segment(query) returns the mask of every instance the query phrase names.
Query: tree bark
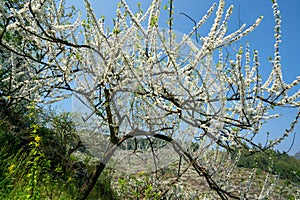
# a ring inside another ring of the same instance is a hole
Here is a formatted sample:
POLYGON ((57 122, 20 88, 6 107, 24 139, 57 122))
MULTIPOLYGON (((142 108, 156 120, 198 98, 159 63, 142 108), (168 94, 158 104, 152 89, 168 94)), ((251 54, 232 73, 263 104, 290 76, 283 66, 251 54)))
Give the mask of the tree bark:
POLYGON ((80 191, 79 196, 75 199, 79 200, 83 200, 87 199, 88 196, 94 187, 99 177, 103 171, 106 165, 105 164, 101 162, 99 165, 97 165, 94 171, 90 176, 86 182, 83 185, 80 191))

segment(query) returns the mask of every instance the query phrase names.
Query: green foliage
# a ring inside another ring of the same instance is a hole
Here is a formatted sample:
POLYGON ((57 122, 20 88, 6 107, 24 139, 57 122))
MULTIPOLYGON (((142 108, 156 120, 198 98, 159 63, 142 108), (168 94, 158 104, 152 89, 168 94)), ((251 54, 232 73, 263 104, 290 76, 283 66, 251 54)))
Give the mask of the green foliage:
POLYGON ((300 183, 300 161, 289 155, 285 153, 280 153, 279 151, 269 150, 265 152, 259 152, 249 156, 241 156, 241 157, 238 164, 239 167, 251 168, 256 167, 261 170, 264 171, 270 172, 274 174, 279 174, 280 178, 289 180, 296 183, 300 183))
POLYGON ((136 176, 125 176, 118 179, 119 188, 117 189, 117 193, 120 199, 125 199, 129 198, 134 199, 160 199, 160 193, 157 188, 153 185, 153 183, 150 178, 151 176, 142 171, 136 176))
POLYGON ((158 17, 156 16, 152 16, 152 18, 150 20, 150 26, 155 27, 159 26, 158 25, 158 17))
POLYGON ((76 189, 77 182, 74 177, 76 173, 72 166, 76 161, 69 159, 71 150, 74 146, 77 140, 74 127, 71 121, 71 117, 68 113, 64 113, 56 115, 53 113, 44 113, 44 111, 37 108, 33 102, 27 106, 26 117, 21 112, 17 120, 21 118, 18 129, 12 124, 9 118, 4 118, 0 120, 0 140, 2 145, 0 148, 0 156, 1 160, 0 167, 0 199, 71 199, 76 196, 77 188, 76 189))

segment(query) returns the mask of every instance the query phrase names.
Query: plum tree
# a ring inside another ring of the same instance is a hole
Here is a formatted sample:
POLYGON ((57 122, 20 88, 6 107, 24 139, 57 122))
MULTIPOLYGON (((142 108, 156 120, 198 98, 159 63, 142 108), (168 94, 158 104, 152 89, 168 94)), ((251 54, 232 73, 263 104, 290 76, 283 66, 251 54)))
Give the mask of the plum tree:
MULTIPOLYGON (((234 198, 244 195, 224 189, 224 174, 228 172, 221 169, 221 165, 204 159, 209 149, 218 146, 230 152, 245 148, 260 151, 271 148, 282 141, 294 128, 299 116, 299 111, 290 126, 282 136, 264 146, 258 145, 254 140, 266 120, 280 116, 268 113, 275 107, 289 106, 293 108, 299 107, 299 91, 291 94, 290 90, 298 85, 300 81, 299 77, 290 84, 285 83, 282 77, 279 48, 281 20, 277 2, 273 0, 273 8, 275 20, 275 34, 274 57, 271 61, 272 69, 266 81, 263 81, 259 72, 259 59, 257 50, 252 52, 249 44, 240 47, 233 57, 228 58, 223 48, 239 40, 255 29, 264 18, 260 16, 251 26, 242 25, 236 32, 228 33, 227 23, 233 10, 233 5, 224 13, 225 0, 220 0, 218 4, 214 3, 188 34, 180 34, 172 29, 172 1, 169 1, 169 28, 159 28, 158 24, 162 2, 158 0, 153 0, 147 10, 134 13, 125 1, 121 0, 118 5, 113 30, 105 29, 104 18, 98 19, 89 1, 85 0, 87 18, 83 20, 74 7, 67 8, 64 1, 40 0, 34 1, 30 0, 20 8, 16 8, 7 3, 1 6, 1 27, 0 42, 1 48, 9 51, 12 77, 1 80, 13 88, 19 88, 10 101, 17 101, 21 98, 26 98, 39 103, 50 103, 62 100, 72 95, 88 110, 87 115, 81 116, 82 124, 94 124, 94 136, 83 134, 84 143, 88 144, 101 139, 99 135, 108 134, 109 140, 94 170, 82 187, 79 199, 86 199, 106 165, 116 150, 130 138, 142 137, 159 139, 171 144, 172 149, 187 163, 194 168, 199 176, 204 177, 209 186, 221 199, 234 198), (215 11, 215 19, 207 36, 201 37, 199 43, 192 40, 192 36, 207 20, 215 11), (15 31, 24 39, 17 43, 4 36, 15 31), (17 59, 23 60, 21 67, 12 63, 17 59), (26 72, 26 79, 19 79, 26 72), (192 148, 197 142, 197 148, 192 148)), ((159 151, 154 150, 153 145, 148 145, 153 155, 158 155, 159 151)))

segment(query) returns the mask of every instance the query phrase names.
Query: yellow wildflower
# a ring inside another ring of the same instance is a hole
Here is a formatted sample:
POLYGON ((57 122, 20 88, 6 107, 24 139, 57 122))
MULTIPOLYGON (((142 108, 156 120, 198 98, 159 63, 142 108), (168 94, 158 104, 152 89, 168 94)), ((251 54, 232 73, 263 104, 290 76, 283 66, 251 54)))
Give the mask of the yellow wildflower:
POLYGON ((38 124, 34 124, 30 126, 34 129, 33 130, 32 133, 36 133, 39 127, 39 125, 38 124))
POLYGON ((35 136, 34 137, 35 140, 38 144, 40 142, 41 138, 41 137, 37 135, 35 136))
POLYGON ((17 166, 14 164, 12 164, 12 165, 8 167, 9 173, 10 174, 12 174, 14 172, 14 168, 17 166))

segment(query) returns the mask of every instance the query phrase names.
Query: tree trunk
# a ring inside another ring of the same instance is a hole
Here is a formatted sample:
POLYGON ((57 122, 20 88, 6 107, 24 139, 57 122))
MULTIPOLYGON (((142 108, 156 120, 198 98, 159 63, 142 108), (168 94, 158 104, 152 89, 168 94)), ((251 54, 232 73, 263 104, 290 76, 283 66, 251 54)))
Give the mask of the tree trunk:
POLYGON ((93 173, 89 176, 88 180, 84 183, 77 198, 75 199, 80 200, 86 200, 88 196, 92 190, 96 183, 100 175, 103 171, 106 165, 105 164, 101 162, 100 164, 96 166, 96 168, 93 173))

